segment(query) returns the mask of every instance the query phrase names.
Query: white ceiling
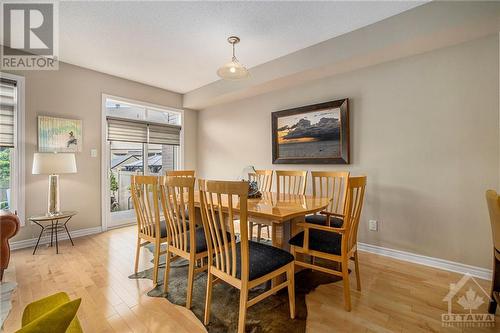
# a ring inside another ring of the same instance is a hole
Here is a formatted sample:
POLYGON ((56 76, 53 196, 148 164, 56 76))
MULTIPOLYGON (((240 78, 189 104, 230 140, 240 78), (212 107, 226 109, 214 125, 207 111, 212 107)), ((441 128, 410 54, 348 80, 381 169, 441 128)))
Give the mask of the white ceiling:
POLYGON ((387 2, 173 2, 137 2, 60 2, 60 60, 80 66, 174 91, 184 93, 218 80, 215 72, 219 66, 230 60, 231 50, 226 38, 230 35, 238 35, 242 40, 236 50, 239 60, 249 68, 373 23, 415 7, 424 2, 393 1, 387 2))

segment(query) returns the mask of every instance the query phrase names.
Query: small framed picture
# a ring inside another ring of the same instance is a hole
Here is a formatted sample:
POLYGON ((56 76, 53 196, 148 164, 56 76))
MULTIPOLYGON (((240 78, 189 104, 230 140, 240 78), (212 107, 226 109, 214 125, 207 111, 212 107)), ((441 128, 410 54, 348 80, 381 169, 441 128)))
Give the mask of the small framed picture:
POLYGON ((339 100, 280 111, 272 112, 272 152, 273 164, 350 164, 349 119, 349 113, 348 98, 339 100))
POLYGON ((38 116, 38 148, 39 152, 82 152, 82 120, 60 118, 45 116, 38 116))

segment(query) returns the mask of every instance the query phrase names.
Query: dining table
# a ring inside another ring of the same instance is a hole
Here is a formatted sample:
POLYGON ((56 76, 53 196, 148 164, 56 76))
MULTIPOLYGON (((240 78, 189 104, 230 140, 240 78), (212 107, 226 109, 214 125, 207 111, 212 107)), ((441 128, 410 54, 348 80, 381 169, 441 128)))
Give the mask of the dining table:
MULTIPOLYGON (((305 216, 319 212, 326 209, 331 201, 331 197, 326 197, 307 195, 282 193, 276 192, 261 192, 261 197, 255 198, 248 198, 247 211, 248 221, 271 226, 271 241, 273 246, 289 251, 290 249, 288 240, 302 229, 297 224, 305 221, 305 216)), ((196 211, 196 222, 201 225, 200 202, 199 191, 195 191, 194 200, 196 211)), ((239 202, 235 200, 233 204, 234 213, 238 213, 239 207, 239 202)), ((228 207, 228 201, 223 199, 222 204, 223 209, 228 207)), ((279 281, 273 281, 274 284, 279 281)))

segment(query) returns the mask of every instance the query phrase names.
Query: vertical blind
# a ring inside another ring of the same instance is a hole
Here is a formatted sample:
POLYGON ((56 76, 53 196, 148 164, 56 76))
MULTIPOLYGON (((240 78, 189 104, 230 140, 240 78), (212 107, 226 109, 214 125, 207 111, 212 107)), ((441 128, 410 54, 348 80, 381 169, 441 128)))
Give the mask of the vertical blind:
POLYGON ((13 148, 15 145, 15 116, 17 105, 16 82, 1 78, 0 81, 0 147, 9 147, 13 148))
POLYGON ((110 141, 120 141, 146 143, 168 145, 180 145, 180 135, 181 127, 177 125, 153 123, 151 122, 136 120, 128 120, 120 118, 107 117, 108 135, 107 139, 110 141))

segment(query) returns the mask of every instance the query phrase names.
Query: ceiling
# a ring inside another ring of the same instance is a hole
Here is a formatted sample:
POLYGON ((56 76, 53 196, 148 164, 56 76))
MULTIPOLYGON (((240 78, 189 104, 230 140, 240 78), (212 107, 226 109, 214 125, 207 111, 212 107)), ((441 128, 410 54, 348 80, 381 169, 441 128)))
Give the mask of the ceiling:
POLYGON ((61 61, 181 93, 185 93, 218 80, 216 73, 218 67, 230 60, 231 50, 226 38, 230 35, 238 35, 242 40, 235 50, 240 61, 249 68, 371 24, 415 7, 425 2, 394 1, 384 2, 174 2, 111 2, 60 2, 59 15, 60 32, 59 53, 61 61))

